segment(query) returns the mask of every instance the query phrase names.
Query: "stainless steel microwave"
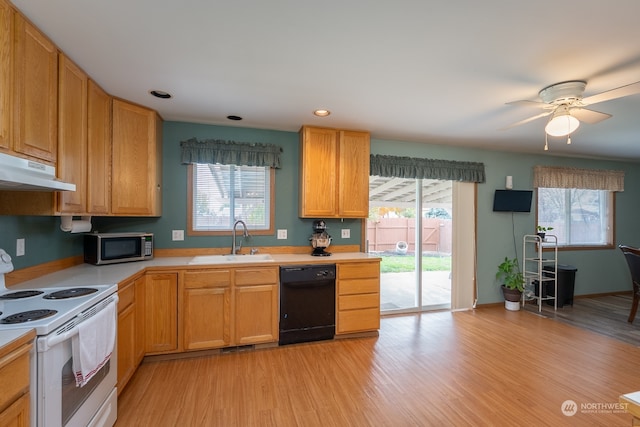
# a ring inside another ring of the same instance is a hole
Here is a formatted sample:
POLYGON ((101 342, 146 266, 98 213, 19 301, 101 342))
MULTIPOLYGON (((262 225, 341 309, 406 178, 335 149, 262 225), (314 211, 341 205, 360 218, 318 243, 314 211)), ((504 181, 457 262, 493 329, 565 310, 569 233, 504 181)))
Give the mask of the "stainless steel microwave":
POLYGON ((130 233, 98 233, 86 234, 84 238, 84 262, 90 264, 99 265, 138 261, 148 260, 153 258, 153 233, 128 232, 130 233))

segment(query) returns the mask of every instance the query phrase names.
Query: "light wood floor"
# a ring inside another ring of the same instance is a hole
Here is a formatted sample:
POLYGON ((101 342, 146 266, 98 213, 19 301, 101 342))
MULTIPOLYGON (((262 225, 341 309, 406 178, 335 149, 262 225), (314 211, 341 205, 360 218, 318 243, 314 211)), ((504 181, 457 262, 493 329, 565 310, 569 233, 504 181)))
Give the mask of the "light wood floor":
POLYGON ((488 307, 466 312, 443 312, 383 318, 379 337, 330 341, 171 361, 144 363, 119 398, 117 427, 132 426, 394 426, 629 426, 632 418, 619 409, 611 408, 621 394, 640 390, 640 349, 626 343, 525 311, 510 312, 501 307, 488 307), (562 414, 562 404, 568 400, 575 401, 577 412, 572 418, 562 414))

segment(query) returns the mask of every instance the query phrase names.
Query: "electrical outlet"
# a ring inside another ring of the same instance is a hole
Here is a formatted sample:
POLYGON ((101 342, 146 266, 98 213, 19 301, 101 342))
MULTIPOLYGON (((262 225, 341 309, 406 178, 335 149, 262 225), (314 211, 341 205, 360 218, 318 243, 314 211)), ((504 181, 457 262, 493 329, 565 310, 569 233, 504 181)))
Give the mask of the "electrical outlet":
POLYGON ((350 229, 341 229, 341 237, 344 238, 350 238, 350 229))
POLYGON ((278 229, 277 232, 277 239, 287 239, 287 229, 278 229))
POLYGON ((25 254, 25 240, 24 238, 20 238, 16 240, 16 256, 24 256, 25 254))
POLYGON ((175 241, 183 241, 184 239, 184 230, 172 230, 172 240, 175 241))

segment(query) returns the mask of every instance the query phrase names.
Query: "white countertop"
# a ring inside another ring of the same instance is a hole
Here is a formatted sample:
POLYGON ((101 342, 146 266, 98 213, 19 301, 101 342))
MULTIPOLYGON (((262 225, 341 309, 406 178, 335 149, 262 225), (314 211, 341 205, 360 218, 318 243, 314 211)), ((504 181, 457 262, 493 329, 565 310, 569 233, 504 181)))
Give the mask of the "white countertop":
POLYGON ((17 339, 26 334, 30 333, 34 329, 30 328, 26 328, 22 329, 0 330, 0 347, 2 347, 17 339))
MULTIPOLYGON (((190 265, 189 261, 194 257, 157 257, 151 260, 98 266, 87 264, 82 264, 26 281, 11 287, 12 290, 54 287, 72 287, 117 284, 147 268, 168 267, 188 267, 199 268, 206 267, 206 264, 190 265)), ((278 265, 297 264, 330 264, 338 262, 364 260, 376 260, 381 258, 377 256, 359 252, 349 252, 347 253, 335 253, 327 257, 319 257, 306 254, 271 254, 273 261, 257 263, 244 263, 212 264, 212 266, 220 267, 225 265, 230 266, 265 265, 274 264, 278 265)))

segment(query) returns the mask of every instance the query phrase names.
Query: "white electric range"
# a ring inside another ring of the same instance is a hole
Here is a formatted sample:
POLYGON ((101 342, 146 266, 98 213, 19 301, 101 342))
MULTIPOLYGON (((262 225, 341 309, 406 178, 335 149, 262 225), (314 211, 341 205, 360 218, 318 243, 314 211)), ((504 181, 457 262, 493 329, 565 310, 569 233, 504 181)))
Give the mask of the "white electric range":
MULTIPOLYGON (((0 248, 0 330, 34 328, 37 336, 31 364, 31 424, 40 427, 85 426, 112 427, 117 417, 117 346, 114 347, 110 358, 84 386, 77 386, 73 366, 73 341, 78 335, 81 324, 108 307, 118 304, 117 284, 108 284, 66 287, 18 288, 6 289, 4 274, 13 270, 12 258, 0 248)), ((113 322, 117 324, 115 308, 113 322)))

